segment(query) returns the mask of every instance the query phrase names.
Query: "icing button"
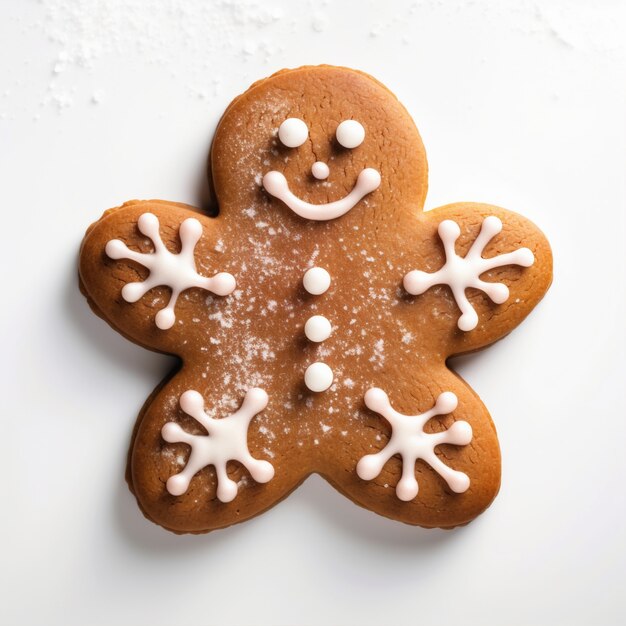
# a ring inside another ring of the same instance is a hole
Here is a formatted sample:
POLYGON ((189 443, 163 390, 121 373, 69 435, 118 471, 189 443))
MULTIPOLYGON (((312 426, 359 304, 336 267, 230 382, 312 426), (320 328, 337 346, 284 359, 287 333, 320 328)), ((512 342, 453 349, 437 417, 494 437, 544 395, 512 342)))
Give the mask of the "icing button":
POLYGON ((331 280, 330 274, 324 268, 318 267, 313 267, 306 271, 303 278, 303 284, 306 291, 313 295, 320 295, 326 292, 330 286, 331 280))
POLYGON ((308 319, 304 328, 305 335, 310 341, 318 343, 327 339, 331 335, 332 329, 330 322, 327 318, 321 315, 315 315, 308 319))
POLYGON ((305 372, 304 378, 306 387, 313 392, 323 392, 330 388, 334 379, 334 375, 332 369, 326 364, 321 362, 317 362, 310 365, 305 372))

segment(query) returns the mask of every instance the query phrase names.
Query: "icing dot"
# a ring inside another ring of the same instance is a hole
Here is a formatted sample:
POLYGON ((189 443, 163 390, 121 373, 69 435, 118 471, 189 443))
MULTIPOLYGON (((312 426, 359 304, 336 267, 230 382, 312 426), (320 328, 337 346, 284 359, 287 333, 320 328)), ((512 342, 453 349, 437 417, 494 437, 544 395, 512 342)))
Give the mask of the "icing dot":
POLYGON ((304 379, 308 389, 315 392, 322 392, 328 389, 332 385, 334 376, 332 370, 327 364, 321 362, 317 362, 310 365, 305 372, 304 379))
POLYGON ((448 442, 455 445, 468 445, 471 441, 473 432, 470 424, 464 421, 459 421, 453 423, 447 432, 448 434, 448 442))
POLYGON ((338 125, 336 132, 336 137, 339 144, 345 148, 352 149, 361 145, 365 137, 365 129, 360 123, 354 120, 345 120, 338 125))
POLYGON ((321 315, 315 315, 308 319, 305 325, 304 330, 306 336, 310 341, 317 342, 321 342, 327 339, 330 335, 332 331, 331 325, 328 319, 321 315))
POLYGON ((211 290, 217 295, 224 296, 233 292, 236 287, 236 282, 234 277, 229 273, 225 272, 221 272, 212 277, 211 290))
POLYGON ((306 271, 303 278, 303 284, 306 291, 313 295, 320 295, 327 291, 331 282, 330 274, 324 268, 318 267, 313 267, 306 271))
POLYGON ((136 302, 144 295, 145 291, 144 285, 143 287, 141 283, 127 283, 122 289, 122 296, 126 302, 132 303, 136 302))
POLYGON ((171 495, 178 496, 182 495, 186 492, 189 485, 189 480, 184 476, 179 474, 170 477, 167 481, 166 486, 167 490, 171 495))
POLYGON ((281 142, 287 147, 293 148, 301 146, 306 140, 308 136, 308 129, 305 123, 301 120, 297 118, 288 118, 279 126, 278 135, 281 142))
POLYGON ((325 180, 329 175, 329 168, 327 164, 320 161, 316 161, 312 166, 312 174, 316 179, 321 180, 325 180))
POLYGON ((371 388, 364 394, 364 401, 367 407, 374 412, 381 413, 389 406, 389 399, 387 394, 380 388, 371 388))
POLYGON ((158 328, 162 330, 168 330, 174 325, 175 321, 175 316, 174 312, 172 308, 166 308, 157 312, 155 318, 155 322, 158 328))
POLYGON ((267 192, 276 197, 281 197, 288 189, 288 184, 286 178, 282 173, 275 171, 270 171, 264 175, 262 182, 263 186, 267 192))
POLYGON ((434 407, 439 415, 443 415, 451 413, 456 409, 458 405, 458 401, 457 397, 454 393, 450 392, 442 392, 438 397, 436 401, 435 407, 434 407))
POLYGON ((377 477, 381 470, 380 464, 374 455, 367 455, 359 460, 357 467, 357 475, 364 480, 371 480, 377 477))
POLYGON ((126 253, 127 249, 125 245, 119 240, 110 240, 106 245, 105 250, 105 254, 112 259, 122 259, 126 253))
POLYGON ((402 477, 398 483, 396 487, 396 493, 399 499, 406 502, 413 500, 417 496, 418 490, 418 484, 413 476, 406 477, 402 477))
POLYGON ((222 478, 222 481, 219 482, 217 488, 217 496, 220 501, 226 503, 233 501, 237 494, 238 488, 235 482, 228 478, 222 478))

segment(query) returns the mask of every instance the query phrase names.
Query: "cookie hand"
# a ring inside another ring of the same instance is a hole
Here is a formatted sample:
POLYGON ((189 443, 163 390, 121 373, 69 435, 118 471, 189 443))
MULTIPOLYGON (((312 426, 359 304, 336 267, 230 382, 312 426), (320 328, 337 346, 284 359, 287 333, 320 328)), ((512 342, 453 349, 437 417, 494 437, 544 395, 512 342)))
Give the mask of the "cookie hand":
MULTIPOLYGON (((216 240, 217 222, 177 204, 153 201, 129 203, 104 215, 89 231, 81 247, 79 270, 82 289, 95 312, 123 334, 150 348, 163 349, 178 353, 183 344, 179 336, 185 315, 177 315, 178 311, 194 308, 208 312, 209 307, 196 305, 210 294, 225 296, 235 291, 236 281, 231 273, 217 270, 222 260, 210 244, 216 240)), ((187 339, 193 332, 192 326, 184 331, 187 339)))
POLYGON ((410 296, 421 300, 422 309, 430 311, 435 325, 451 327, 440 333, 446 344, 441 347, 448 356, 475 350, 495 342, 521 323, 543 296, 550 284, 552 260, 550 247, 541 231, 528 220, 510 211, 486 204, 459 203, 442 207, 424 214, 421 231, 426 233, 422 245, 432 245, 433 241, 442 252, 440 261, 427 268, 421 268, 422 259, 418 253, 411 269, 403 276, 403 287, 410 296))

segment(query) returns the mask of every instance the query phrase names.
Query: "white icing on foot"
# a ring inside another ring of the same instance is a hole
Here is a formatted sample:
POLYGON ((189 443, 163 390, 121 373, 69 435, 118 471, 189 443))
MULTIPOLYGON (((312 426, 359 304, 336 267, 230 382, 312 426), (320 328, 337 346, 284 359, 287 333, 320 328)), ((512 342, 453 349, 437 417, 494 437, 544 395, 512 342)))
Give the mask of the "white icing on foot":
POLYGON ((494 236, 502 231, 502 221, 497 216, 490 216, 484 219, 480 232, 465 257, 458 256, 455 251, 455 243, 461 233, 457 223, 451 220, 441 221, 438 232, 443 244, 446 257, 445 265, 433 274, 417 270, 411 271, 405 275, 403 283, 407 292, 413 295, 420 295, 433 286, 441 284, 448 285, 458 306, 462 313, 458 321, 458 328, 464 331, 469 331, 475 328, 478 322, 478 315, 466 296, 466 289, 472 287, 482 291, 496 304, 504 303, 509 298, 509 289, 503 283, 489 283, 480 279, 481 275, 488 270, 508 265, 531 266, 534 262, 534 255, 529 248, 520 248, 512 252, 486 259, 481 257, 484 249, 494 236))
POLYGON ((202 276, 197 273, 194 256, 194 249, 202 234, 202 226, 196 218, 189 218, 183 221, 179 229, 182 246, 180 253, 174 254, 167 249, 160 236, 158 218, 149 212, 139 216, 138 225, 140 232, 150 238, 154 246, 154 252, 146 254, 132 251, 121 240, 110 240, 105 247, 106 255, 113 259, 130 259, 149 269, 150 273, 144 282, 127 283, 122 290, 122 297, 129 303, 136 302, 152 289, 158 286, 168 286, 172 292, 168 305, 156 314, 155 321, 157 327, 163 330, 171 328, 175 321, 175 305, 181 292, 194 287, 201 288, 222 296, 232 293, 237 285, 234 277, 228 273, 219 273, 211 278, 202 276))
POLYGON ((344 198, 330 203, 316 205, 303 201, 291 192, 287 181, 284 175, 277 171, 269 171, 263 178, 263 186, 269 194, 284 202, 290 209, 302 218, 318 221, 322 221, 335 219, 347 213, 366 195, 376 190, 380 185, 381 177, 378 171, 372 168, 365 168, 360 172, 354 187, 344 198))
POLYGON ((210 418, 204 410, 204 401, 200 393, 190 389, 181 395, 179 402, 183 411, 198 421, 207 431, 209 435, 193 435, 183 430, 180 425, 174 422, 169 422, 164 425, 161 432, 163 439, 169 443, 185 443, 191 447, 191 452, 185 468, 179 473, 170 477, 165 485, 170 495, 179 496, 186 492, 194 475, 206 466, 212 465, 215 469, 217 480, 217 498, 222 502, 230 502, 236 497, 238 490, 237 484, 227 476, 227 462, 238 461, 249 471, 253 479, 259 483, 266 483, 274 477, 274 468, 268 461, 254 459, 250 454, 247 443, 248 426, 255 415, 266 408, 268 401, 268 395, 263 389, 251 388, 246 394, 239 410, 227 417, 220 419, 210 418))
POLYGON ((321 362, 317 362, 310 365, 305 372, 304 380, 308 389, 314 392, 322 392, 327 390, 333 384, 334 375, 331 369, 327 364, 321 362))
POLYGON ((359 460, 356 470, 359 477, 367 481, 376 478, 390 458, 398 453, 402 459, 402 476, 396 487, 396 494, 400 500, 409 501, 415 498, 418 492, 418 485, 415 475, 415 464, 418 459, 424 460, 444 479, 454 493, 463 493, 469 488, 470 480, 466 474, 452 469, 443 463, 435 452, 435 447, 442 444, 465 445, 469 444, 472 438, 472 427, 465 421, 455 421, 448 430, 435 433, 426 433, 423 429, 427 422, 435 416, 448 414, 454 411, 458 404, 457 396, 451 392, 445 392, 439 395, 433 408, 420 415, 403 415, 392 408, 387 395, 381 388, 370 388, 364 396, 366 406, 371 410, 381 415, 388 421, 392 428, 391 438, 385 447, 378 453, 364 456, 359 460))

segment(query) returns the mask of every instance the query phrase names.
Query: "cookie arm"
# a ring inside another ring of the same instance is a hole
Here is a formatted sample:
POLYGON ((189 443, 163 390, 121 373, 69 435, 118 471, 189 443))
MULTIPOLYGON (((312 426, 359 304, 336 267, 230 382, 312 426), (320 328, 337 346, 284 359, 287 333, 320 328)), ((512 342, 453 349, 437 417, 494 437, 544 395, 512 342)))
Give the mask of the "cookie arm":
POLYGON ((202 308, 209 292, 225 295, 234 289, 235 278, 219 269, 225 263, 214 247, 218 237, 219 222, 215 219, 206 217, 187 205, 150 200, 130 202, 108 211, 88 229, 81 246, 79 258, 79 278, 80 288, 94 312, 120 333, 139 345, 159 351, 180 354, 183 343, 193 331, 193 325, 188 323, 202 308))
POLYGON ((422 222, 426 238, 432 239, 441 250, 440 265, 424 273, 417 268, 404 276, 404 287, 417 298, 428 298, 429 306, 445 312, 441 319, 445 319, 446 331, 439 334, 442 338, 441 352, 447 356, 467 353, 486 347, 506 335, 522 322, 543 297, 552 282, 552 253, 546 237, 531 221, 515 213, 493 205, 473 203, 456 203, 423 213, 422 222))

